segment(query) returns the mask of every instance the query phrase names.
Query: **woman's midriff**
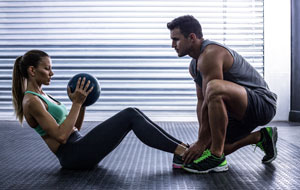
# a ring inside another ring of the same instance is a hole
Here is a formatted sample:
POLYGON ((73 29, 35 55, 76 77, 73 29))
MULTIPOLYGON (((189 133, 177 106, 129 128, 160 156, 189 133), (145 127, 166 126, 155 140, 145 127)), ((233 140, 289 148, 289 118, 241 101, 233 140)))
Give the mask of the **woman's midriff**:
MULTIPOLYGON (((45 142, 51 151, 52 151, 55 155, 58 149, 61 144, 61 143, 57 141, 57 140, 53 138, 48 135, 46 135, 42 137, 45 142)), ((71 131, 71 135, 74 131, 77 131, 73 128, 72 133, 71 131)))

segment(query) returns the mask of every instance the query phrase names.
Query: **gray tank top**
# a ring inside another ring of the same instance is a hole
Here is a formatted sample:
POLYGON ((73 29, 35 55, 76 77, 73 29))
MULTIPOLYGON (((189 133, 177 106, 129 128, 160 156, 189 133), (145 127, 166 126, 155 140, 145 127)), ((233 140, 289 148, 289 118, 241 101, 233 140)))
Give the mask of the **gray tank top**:
MULTIPOLYGON (((208 40, 204 40, 201 47, 200 55, 208 45, 212 44, 220 46, 228 50, 232 56, 234 61, 232 67, 228 71, 223 73, 224 80, 233 82, 240 85, 250 89, 256 92, 260 95, 267 101, 273 105, 276 106, 277 95, 269 90, 269 88, 267 84, 261 75, 240 55, 235 51, 231 49, 226 46, 216 42, 208 40)), ((194 81, 202 88, 202 78, 201 74, 197 69, 197 59, 192 59, 190 66, 191 71, 194 77, 194 81)))

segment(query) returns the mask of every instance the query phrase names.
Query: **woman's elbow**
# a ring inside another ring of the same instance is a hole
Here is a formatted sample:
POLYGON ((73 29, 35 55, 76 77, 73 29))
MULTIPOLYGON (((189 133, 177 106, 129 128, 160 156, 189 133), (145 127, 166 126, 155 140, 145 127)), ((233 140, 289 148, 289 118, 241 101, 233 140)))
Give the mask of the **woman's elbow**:
POLYGON ((62 135, 58 137, 57 140, 58 142, 62 144, 66 144, 67 140, 66 136, 62 135))

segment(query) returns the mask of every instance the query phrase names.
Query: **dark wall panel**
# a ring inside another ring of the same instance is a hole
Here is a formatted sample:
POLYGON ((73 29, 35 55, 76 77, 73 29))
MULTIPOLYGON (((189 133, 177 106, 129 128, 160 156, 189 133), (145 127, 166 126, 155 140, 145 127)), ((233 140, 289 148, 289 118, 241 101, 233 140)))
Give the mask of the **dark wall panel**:
POLYGON ((292 34, 292 44, 291 42, 292 48, 291 46, 292 52, 291 79, 291 108, 289 116, 289 120, 291 121, 295 121, 300 122, 300 1, 298 0, 291 0, 291 15, 292 25, 291 23, 292 29, 291 28, 292 34))

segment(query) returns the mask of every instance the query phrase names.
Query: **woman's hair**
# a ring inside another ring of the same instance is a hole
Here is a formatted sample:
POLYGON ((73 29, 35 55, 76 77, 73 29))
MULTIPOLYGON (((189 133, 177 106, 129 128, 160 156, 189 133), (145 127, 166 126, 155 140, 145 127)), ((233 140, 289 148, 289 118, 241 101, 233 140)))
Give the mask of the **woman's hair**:
POLYGON ((176 28, 179 28, 181 33, 183 34, 186 39, 188 37, 190 33, 194 33, 200 39, 203 37, 202 28, 199 22, 193 16, 189 15, 184 15, 186 16, 181 16, 176 18, 167 24, 167 28, 170 30, 172 30, 176 28))
POLYGON ((37 67, 43 57, 49 57, 48 54, 42 51, 38 50, 32 50, 27 52, 22 56, 18 57, 15 61, 13 69, 12 84, 12 94, 13 100, 12 98, 15 113, 16 117, 19 121, 21 124, 23 121, 23 116, 24 118, 22 103, 24 97, 24 93, 26 89, 26 79, 28 79, 28 74, 27 70, 30 66, 37 67))

